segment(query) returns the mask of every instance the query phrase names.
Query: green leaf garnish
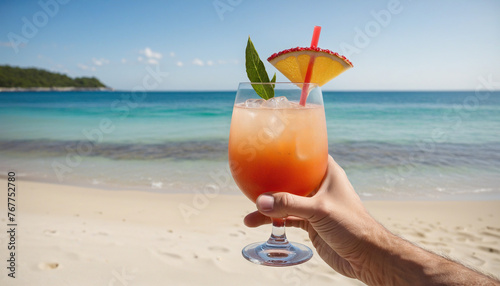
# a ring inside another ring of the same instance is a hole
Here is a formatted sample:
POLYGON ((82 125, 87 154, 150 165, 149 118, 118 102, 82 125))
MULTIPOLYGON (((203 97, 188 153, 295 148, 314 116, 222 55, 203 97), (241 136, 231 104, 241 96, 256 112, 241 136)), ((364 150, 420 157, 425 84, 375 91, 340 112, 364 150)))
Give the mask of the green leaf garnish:
MULTIPOLYGON (((246 67, 247 75, 250 81, 256 83, 266 83, 271 82, 265 68, 264 63, 260 59, 258 54, 249 36, 246 49, 246 67)), ((257 94, 262 98, 266 100, 274 97, 274 85, 252 85, 257 94)), ((276 73, 273 78, 272 82, 276 82, 276 73)))

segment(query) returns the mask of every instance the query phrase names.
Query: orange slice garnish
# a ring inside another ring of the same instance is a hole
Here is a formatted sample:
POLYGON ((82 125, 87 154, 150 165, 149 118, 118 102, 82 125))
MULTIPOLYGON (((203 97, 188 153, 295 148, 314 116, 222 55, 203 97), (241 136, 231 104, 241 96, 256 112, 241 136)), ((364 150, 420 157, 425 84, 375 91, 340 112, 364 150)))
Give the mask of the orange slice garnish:
POLYGON ((315 83, 321 86, 325 84, 346 70, 353 67, 352 63, 347 58, 329 50, 317 48, 304 48, 299 47, 295 48, 289 49, 274 54, 267 60, 292 82, 305 82, 305 78, 311 56, 314 57, 314 63, 310 82, 315 83))

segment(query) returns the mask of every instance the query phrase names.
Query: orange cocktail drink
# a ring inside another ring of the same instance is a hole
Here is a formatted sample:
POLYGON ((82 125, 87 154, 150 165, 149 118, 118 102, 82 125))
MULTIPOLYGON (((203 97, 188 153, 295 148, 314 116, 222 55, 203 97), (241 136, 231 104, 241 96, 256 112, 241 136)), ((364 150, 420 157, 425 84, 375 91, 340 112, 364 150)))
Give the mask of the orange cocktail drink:
POLYGON ((276 103, 270 104, 261 100, 260 104, 254 101, 250 104, 240 103, 235 104, 233 111, 229 141, 229 160, 233 177, 235 181, 244 194, 255 202, 258 196, 266 192, 286 192, 302 196, 306 196, 319 186, 326 170, 328 157, 328 148, 325 115, 323 106, 318 104, 309 104, 304 107, 279 97, 274 99, 276 103))

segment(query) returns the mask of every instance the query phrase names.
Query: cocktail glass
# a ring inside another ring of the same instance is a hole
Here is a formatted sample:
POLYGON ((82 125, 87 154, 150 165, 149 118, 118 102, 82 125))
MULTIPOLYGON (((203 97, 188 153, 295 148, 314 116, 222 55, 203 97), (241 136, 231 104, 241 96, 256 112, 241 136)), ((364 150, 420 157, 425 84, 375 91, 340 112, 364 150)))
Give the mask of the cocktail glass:
MULTIPOLYGON (((318 189, 326 170, 328 158, 327 132, 321 87, 311 83, 240 83, 237 92, 232 117, 229 140, 229 163, 233 178, 243 193, 254 202, 262 193, 286 192, 297 195, 306 196, 318 189), (265 101, 259 97, 253 88, 262 89, 273 84, 275 97, 265 101), (304 84, 309 93, 305 107, 299 104, 304 84)), ((245 247, 242 251, 243 256, 253 263, 271 266, 289 266, 303 263, 312 257, 312 250, 303 244, 289 242, 285 233, 286 218, 272 218, 272 234, 266 242, 253 243, 245 247)))

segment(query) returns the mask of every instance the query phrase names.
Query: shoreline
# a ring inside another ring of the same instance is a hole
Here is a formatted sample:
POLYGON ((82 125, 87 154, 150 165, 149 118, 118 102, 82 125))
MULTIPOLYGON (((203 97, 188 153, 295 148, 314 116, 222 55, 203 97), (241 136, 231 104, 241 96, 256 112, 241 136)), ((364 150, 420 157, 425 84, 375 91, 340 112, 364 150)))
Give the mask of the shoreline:
POLYGON ((78 91, 114 91, 114 89, 113 88, 105 87, 94 88, 88 87, 90 88, 80 87, 40 87, 24 88, 16 87, 10 88, 4 87, 0 87, 0 92, 57 92, 78 91))
MULTIPOLYGON (((174 191, 162 189, 154 186, 139 186, 121 185, 97 184, 78 182, 58 182, 52 179, 30 178, 25 177, 21 174, 17 174, 18 180, 32 184, 39 184, 54 185, 71 188, 83 188, 93 190, 116 192, 133 192, 166 195, 181 195, 192 196, 200 193, 206 184, 198 187, 194 186, 190 192, 182 191, 174 191)), ((454 194, 444 195, 440 197, 427 197, 423 196, 409 197, 386 197, 378 195, 367 195, 363 193, 357 192, 363 203, 382 202, 400 203, 398 202, 426 203, 443 202, 447 203, 458 202, 483 202, 496 201, 500 202, 500 198, 496 193, 489 196, 480 196, 472 194, 454 194)), ((218 190, 216 195, 247 198, 238 188, 235 183, 230 189, 218 190)), ((0 174, 0 181, 8 178, 5 171, 4 174, 0 174)))
MULTIPOLYGON (((219 194, 164 194, 127 190, 117 191, 26 181, 16 180, 16 205, 18 277, 13 285, 66 285, 68 281, 79 281, 80 285, 111 285, 116 273, 126 275, 128 284, 161 285, 234 285, 234 281, 240 281, 242 285, 270 284, 321 285, 364 285, 358 281, 344 277, 329 268, 316 253, 312 260, 299 266, 280 268, 258 266, 246 261, 241 255, 241 248, 252 242, 265 240, 269 236, 270 226, 264 226, 253 229, 244 226, 243 217, 248 213, 255 210, 254 204, 245 197, 219 194)), ((431 251, 448 256, 481 271, 494 274, 500 273, 500 200, 494 201, 457 202, 369 201, 364 203, 369 212, 389 230, 431 251)), ((288 228, 287 233, 290 240, 312 246, 305 231, 288 228)), ((6 284, 9 278, 4 269, 0 278, 0 284, 6 284)), ((8 254, 5 246, 0 251, 0 258, 6 258, 8 254)), ((7 195, 0 196, 0 203, 7 206, 7 195)), ((5 242, 7 232, 1 231, 0 240, 5 242)), ((7 185, 6 179, 0 178, 0 184, 7 185)), ((1 219, 6 223, 6 214, 1 219)))

